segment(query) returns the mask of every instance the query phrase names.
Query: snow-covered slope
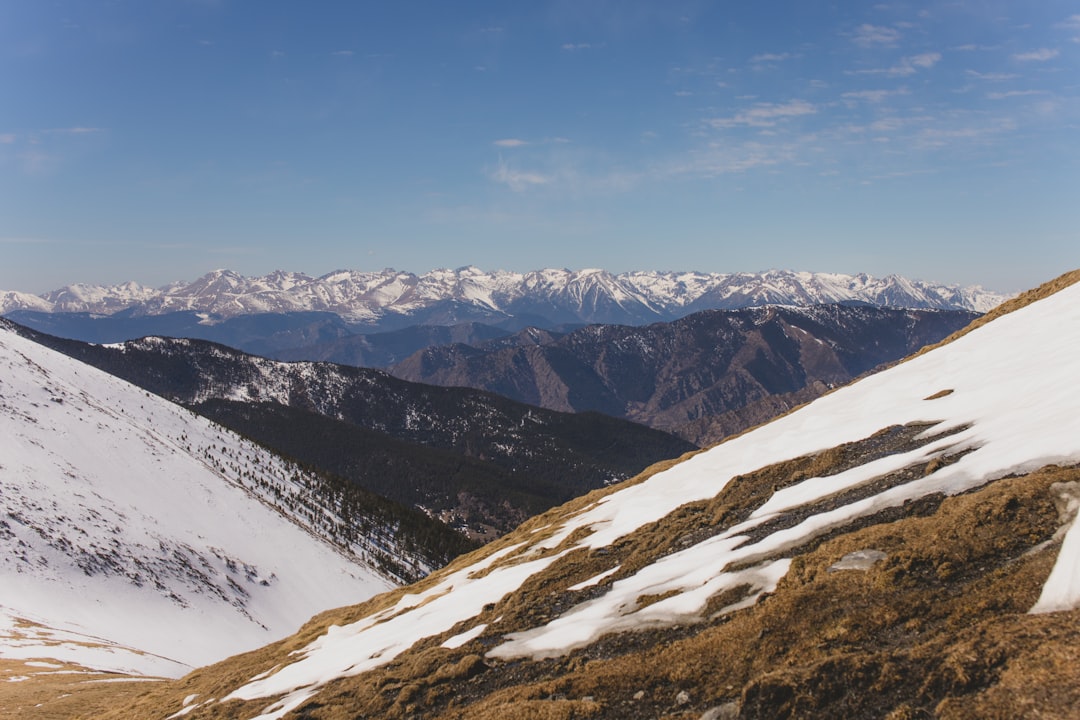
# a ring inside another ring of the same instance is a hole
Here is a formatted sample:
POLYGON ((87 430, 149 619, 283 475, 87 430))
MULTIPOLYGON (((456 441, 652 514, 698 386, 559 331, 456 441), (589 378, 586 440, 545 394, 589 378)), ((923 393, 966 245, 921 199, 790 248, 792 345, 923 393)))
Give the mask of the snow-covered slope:
MULTIPOLYGON (((1080 285, 1075 285, 1002 316, 941 347, 826 396, 796 412, 634 483, 549 513, 496 544, 366 613, 354 613, 287 658, 274 654, 252 667, 247 683, 222 689, 185 708, 194 717, 212 717, 220 701, 248 701, 240 717, 280 718, 315 697, 325 713, 374 694, 323 691, 328 683, 374 671, 413 651, 416 668, 442 662, 441 674, 464 679, 495 666, 506 670, 485 675, 470 692, 578 671, 589 661, 618 656, 636 645, 614 639, 621 633, 684 628, 712 622, 754 605, 792 571, 794 556, 831 532, 898 520, 920 508, 1044 466, 1080 464, 1080 285), (765 468, 807 457, 820 459, 817 473, 792 475, 756 500, 708 508, 705 504, 765 468), (606 647, 560 665, 558 659, 598 643, 606 647), (705 518, 688 530, 687 519, 697 512, 705 518)), ((1046 547, 1058 556, 1039 601, 1027 605, 1034 613, 1067 610, 1080 604, 1080 529, 1072 527, 1063 544, 1044 543, 1005 563, 1006 568, 1046 547)), ((617 717, 620 699, 593 698, 604 686, 594 679, 581 684, 594 689, 578 706, 600 716, 617 717)), ((422 691, 402 692, 390 716, 404 716, 424 707, 422 691)), ((537 683, 529 697, 544 699, 570 683, 537 683)), ((869 567, 882 552, 874 550, 848 560, 850 566, 869 567)), ((378 682, 407 684, 407 663, 378 682)), ((915 624, 899 628, 893 642, 910 642, 915 624)), ((933 577, 938 584, 959 571, 940 566, 933 577)), ((759 634, 783 633, 785 627, 769 626, 759 634)), ((673 703, 691 708, 691 693, 673 703)), ((1005 514, 1019 512, 1016 502, 1004 505, 1005 514)), ((428 703, 441 697, 432 689, 428 703)))
POLYGON ((317 496, 314 477, 182 408, 16 335, 0 325, 0 657, 29 657, 38 637, 36 657, 49 656, 56 637, 66 638, 63 660, 109 669, 172 675, 288 635, 315 612, 366 598, 396 585, 364 561, 371 551, 397 552, 389 528, 376 536, 352 537, 336 516, 332 498, 317 496))
POLYGON ((804 305, 839 302, 863 302, 877 305, 929 309, 962 309, 985 313, 1007 297, 975 286, 963 287, 923 282, 892 275, 880 279, 866 275, 780 271, 753 273, 720 273, 644 271, 614 274, 601 270, 544 270, 521 273, 502 271, 485 272, 472 266, 453 270, 437 270, 419 275, 390 269, 372 272, 341 270, 316 278, 300 273, 278 271, 262 277, 248 278, 227 270, 216 270, 191 283, 178 282, 154 291, 133 282, 115 286, 72 285, 37 297, 18 293, 0 293, 0 314, 20 310, 109 314, 126 309, 149 315, 194 310, 225 318, 244 314, 327 311, 359 323, 371 323, 390 316, 416 317, 427 323, 446 324, 463 321, 539 315, 555 322, 596 322, 634 324, 673 319, 704 309, 729 309, 768 304, 804 305))

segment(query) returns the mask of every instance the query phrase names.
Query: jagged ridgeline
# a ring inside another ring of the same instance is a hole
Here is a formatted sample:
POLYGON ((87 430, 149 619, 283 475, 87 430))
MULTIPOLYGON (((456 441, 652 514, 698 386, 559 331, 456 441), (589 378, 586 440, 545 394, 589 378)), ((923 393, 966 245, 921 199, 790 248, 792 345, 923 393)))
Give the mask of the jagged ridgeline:
POLYGON ((706 451, 654 467, 634 480, 591 493, 529 521, 515 531, 405 589, 315 617, 294 637, 201 670, 105 713, 105 717, 272 718, 761 718, 1074 717, 1079 695, 1075 664, 1080 640, 1080 522, 1075 518, 1080 482, 1080 277, 1079 271, 1024 296, 937 347, 706 451))
POLYGON ((0 290, 0 313, 22 324, 50 334, 93 342, 116 342, 151 335, 208 339, 256 354, 290 360, 325 360, 383 368, 426 346, 455 342, 480 343, 530 326, 551 329, 595 323, 634 325, 671 321, 703 310, 772 305, 804 306, 830 303, 985 312, 1006 297, 977 287, 934 284, 900 277, 781 271, 730 273, 640 271, 614 274, 601 270, 544 270, 522 273, 467 268, 436 270, 420 275, 390 269, 372 272, 341 269, 317 278, 292 271, 250 278, 222 269, 195 280, 153 289, 133 283, 107 287, 76 284, 39 296, 0 290))

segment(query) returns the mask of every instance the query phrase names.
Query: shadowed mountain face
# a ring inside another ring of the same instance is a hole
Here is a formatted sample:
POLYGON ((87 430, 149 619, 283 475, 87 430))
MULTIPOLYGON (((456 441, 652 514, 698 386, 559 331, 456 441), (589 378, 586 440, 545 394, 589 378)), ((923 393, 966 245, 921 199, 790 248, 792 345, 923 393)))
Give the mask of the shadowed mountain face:
POLYGON ((150 338, 114 346, 90 345, 22 330, 29 337, 164 397, 180 402, 232 429, 304 463, 316 466, 405 505, 417 507, 486 541, 512 528, 525 518, 584 493, 634 475, 652 463, 683 454, 696 446, 662 432, 597 413, 570 414, 537 408, 477 390, 428 386, 400 380, 379 371, 320 363, 282 363, 252 356, 204 341, 150 338))
POLYGON ((325 361, 363 367, 386 367, 404 359, 421 349, 435 345, 457 344, 476 345, 512 334, 507 330, 478 323, 451 325, 420 325, 389 332, 355 335, 339 338, 332 341, 281 350, 273 353, 271 357, 286 361, 325 361))
POLYGON ((108 707, 103 717, 272 718, 334 720, 359 717, 500 720, 507 718, 743 718, 1073 718, 1080 696, 1075 664, 1080 643, 1080 384, 1080 277, 1079 271, 1035 291, 935 348, 835 391, 771 423, 550 511, 410 587, 316 617, 294 636, 108 707))
POLYGON ((677 433, 700 446, 759 422, 876 367, 898 359, 963 327, 978 315, 960 311, 921 311, 859 306, 829 305, 806 308, 777 307, 703 312, 676 321, 637 328, 625 326, 590 326, 564 335, 535 340, 536 331, 519 334, 521 341, 513 345, 507 338, 480 348, 460 344, 429 348, 389 368, 396 376, 419 382, 485 389, 525 402, 563 411, 594 410, 677 433))

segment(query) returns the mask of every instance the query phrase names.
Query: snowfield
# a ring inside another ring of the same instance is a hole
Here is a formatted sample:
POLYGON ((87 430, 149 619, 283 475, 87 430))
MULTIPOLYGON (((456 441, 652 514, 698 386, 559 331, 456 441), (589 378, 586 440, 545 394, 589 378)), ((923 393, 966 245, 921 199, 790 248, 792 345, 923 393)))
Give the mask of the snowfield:
MULTIPOLYGON (((899 425, 926 424, 917 449, 875 460, 832 476, 812 478, 776 493, 744 522, 613 582, 600 594, 527 631, 506 635, 487 654, 496 659, 554 657, 589 643, 607 632, 667 626, 699 619, 710 597, 727 588, 750 586, 743 599, 719 612, 743 608, 774 588, 791 564, 786 552, 831 529, 932 493, 959 494, 1009 475, 1032 471, 1048 464, 1080 464, 1080 298, 1080 286, 1076 285, 996 320, 948 344, 822 398, 800 410, 605 497, 567 519, 551 534, 535 531, 536 540, 505 549, 473 566, 447 575, 421 594, 405 596, 397 606, 345 627, 334 627, 300 653, 296 662, 254 679, 225 698, 269 699, 257 720, 272 720, 299 706, 328 682, 388 663, 421 639, 447 632, 460 623, 464 629, 445 642, 456 644, 484 631, 476 618, 485 604, 495 602, 578 547, 602 548, 667 515, 685 503, 712 498, 735 477, 778 462, 864 439, 883 429, 899 425), (827 511, 810 509, 815 503, 890 472, 948 456, 954 460, 913 479, 827 511), (793 509, 806 516, 752 540, 748 532, 793 509), (567 540, 583 528, 588 533, 574 544, 567 540), (662 598, 655 602, 640 602, 645 596, 662 598)), ((1073 520, 1034 613, 1071 608, 1080 605, 1080 520, 1073 520)), ((602 583, 604 575, 581 583, 581 587, 602 583)))
POLYGON ((0 324, 0 598, 6 630, 0 629, 0 657, 51 657, 49 632, 95 639, 97 648, 79 655, 71 644, 64 659, 91 667, 171 677, 288 635, 313 614, 332 607, 356 603, 396 585, 364 562, 365 544, 333 546, 319 529, 332 524, 334 508, 301 503, 311 478, 297 468, 180 407, 16 335, 0 324), (31 620, 48 631, 14 633, 15 618, 31 620), (102 658, 103 646, 123 655, 122 663, 102 658))

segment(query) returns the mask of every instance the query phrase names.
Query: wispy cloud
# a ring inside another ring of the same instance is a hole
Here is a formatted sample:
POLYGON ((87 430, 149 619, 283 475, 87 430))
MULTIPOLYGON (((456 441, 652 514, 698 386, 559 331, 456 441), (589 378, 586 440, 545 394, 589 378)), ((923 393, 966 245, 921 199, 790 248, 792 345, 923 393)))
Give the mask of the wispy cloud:
POLYGON ((720 142, 711 142, 684 158, 669 165, 664 171, 665 175, 675 178, 688 176, 693 177, 708 178, 741 173, 759 169, 794 163, 798 158, 798 146, 793 143, 754 142, 735 144, 720 142))
POLYGON ((942 54, 935 52, 930 52, 904 58, 897 64, 889 68, 855 70, 854 74, 868 74, 875 75, 879 74, 891 76, 907 76, 912 75, 922 70, 930 69, 941 60, 942 54))
POLYGON ((41 132, 52 134, 71 135, 83 135, 100 133, 104 132, 104 128, 76 126, 77 127, 61 128, 53 128, 47 129, 41 132))
POLYGON ((989 143, 1002 134, 1016 129, 1016 123, 1010 119, 1002 119, 988 124, 963 127, 931 127, 923 129, 915 140, 917 146, 928 149, 945 147, 959 143, 989 143))
POLYGON ((512 167, 501 158, 496 167, 489 173, 489 177, 494 181, 505 185, 515 192, 522 192, 535 187, 545 185, 551 182, 551 177, 540 173, 521 170, 512 167))
POLYGON ((1002 49, 1000 45, 984 45, 970 44, 971 43, 950 47, 947 49, 954 51, 963 52, 986 51, 994 51, 1002 49))
POLYGON ((995 82, 1010 80, 1019 77, 1019 75, 1014 73, 983 73, 970 69, 966 71, 967 75, 983 80, 995 82))
POLYGON ((354 55, 354 51, 350 50, 338 50, 331 53, 334 57, 351 57, 354 55))
POLYGON ((44 177, 52 174, 64 165, 65 161, 77 156, 94 144, 87 139, 107 132, 105 128, 85 126, 36 129, 24 134, 8 133, 0 134, 0 146, 5 146, 5 153, 9 153, 8 157, 13 158, 23 173, 29 176, 44 177))
POLYGON ((869 24, 864 24, 855 29, 852 40, 855 44, 865 48, 880 46, 891 47, 897 45, 902 36, 899 30, 894 28, 869 24))
MULTIPOLYGON (((1064 29, 1073 32, 1080 33, 1080 14, 1074 14, 1065 20, 1056 24, 1056 27, 1064 29)), ((1077 35, 1072 38, 1073 43, 1074 42, 1080 43, 1080 35, 1077 35)))
POLYGON ((1012 59, 1019 62, 1044 62, 1060 56, 1060 51, 1056 49, 1044 48, 1040 48, 1029 52, 1013 54, 1012 59))
POLYGON ((893 90, 867 90, 847 92, 842 94, 842 98, 853 100, 861 100, 872 103, 880 103, 892 96, 907 95, 911 93, 906 87, 893 90))
POLYGON ((506 148, 514 148, 524 146, 529 144, 527 141, 515 138, 508 138, 504 139, 501 139, 494 141, 493 145, 506 148))
POLYGON ((590 49, 594 47, 594 45, 590 43, 584 42, 577 43, 565 43, 561 45, 561 49, 571 51, 590 49))
POLYGON ((1017 97, 1044 95, 1049 94, 1048 91, 1042 90, 1013 90, 1015 91, 997 92, 991 92, 986 95, 987 99, 998 100, 1007 99, 1017 97))
POLYGON ((58 155, 50 153, 32 147, 18 154, 18 158, 21 164, 22 171, 26 174, 32 176, 45 176, 51 174, 59 167, 60 159, 58 155))
POLYGON ((791 53, 764 53, 752 56, 749 62, 753 65, 757 66, 778 63, 797 57, 791 53))
POLYGON ((773 127, 780 121, 793 117, 815 114, 818 109, 813 105, 803 100, 793 100, 785 104, 767 103, 760 103, 749 109, 727 118, 715 118, 707 120, 705 124, 718 129, 740 126, 763 127, 773 127))

